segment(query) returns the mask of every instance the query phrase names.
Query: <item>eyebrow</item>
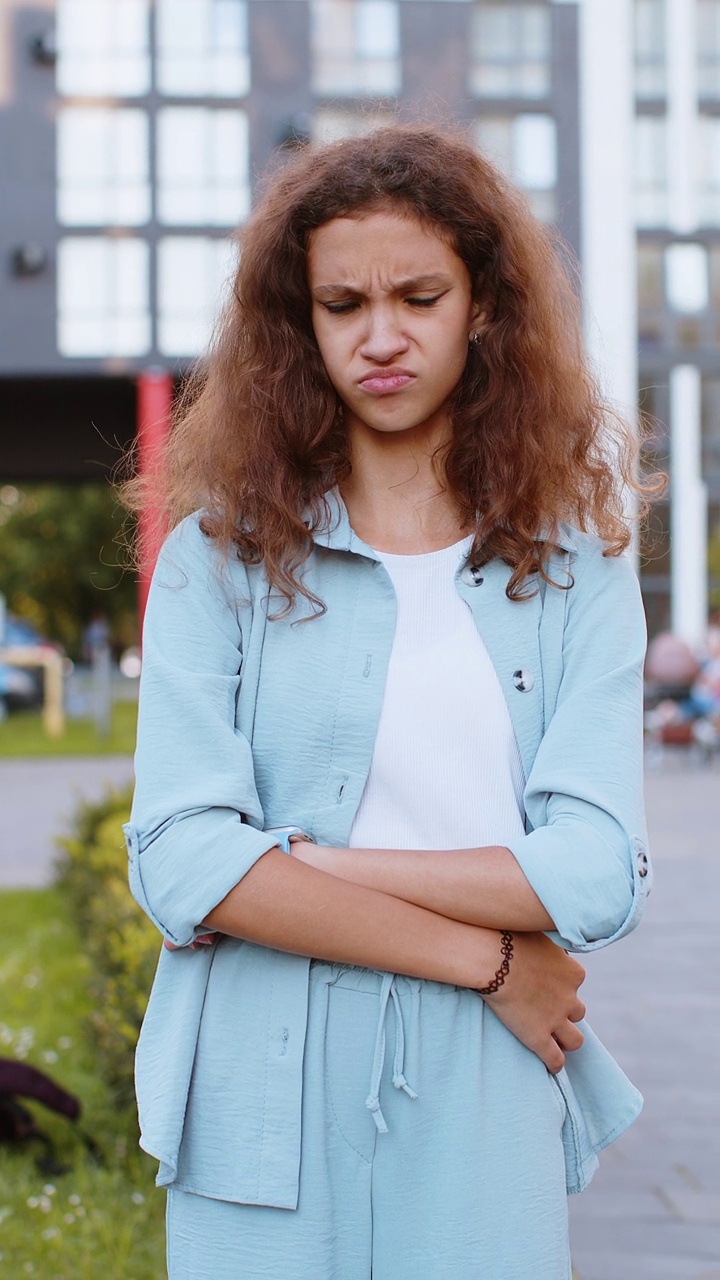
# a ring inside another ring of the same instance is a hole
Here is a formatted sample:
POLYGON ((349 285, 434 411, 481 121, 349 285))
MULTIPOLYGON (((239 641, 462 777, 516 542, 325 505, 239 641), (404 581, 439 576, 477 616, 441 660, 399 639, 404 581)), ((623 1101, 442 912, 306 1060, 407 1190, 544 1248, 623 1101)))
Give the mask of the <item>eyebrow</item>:
MULTIPOLYGON (((441 274, 414 277, 400 280, 393 285, 393 292, 414 292, 449 288, 453 282, 449 277, 441 274)), ((361 291, 346 283, 330 283, 317 286, 313 291, 313 295, 319 299, 339 294, 360 295, 361 291)))

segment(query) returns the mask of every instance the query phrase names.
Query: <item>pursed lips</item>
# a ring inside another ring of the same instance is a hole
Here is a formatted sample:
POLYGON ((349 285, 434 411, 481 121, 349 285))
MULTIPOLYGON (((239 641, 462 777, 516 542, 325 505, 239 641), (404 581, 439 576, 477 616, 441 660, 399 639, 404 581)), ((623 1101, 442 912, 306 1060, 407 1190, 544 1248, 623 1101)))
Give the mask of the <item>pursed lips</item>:
POLYGON ((362 389, 373 394, 389 394, 402 389, 415 380, 415 374, 401 367, 391 366, 372 370, 362 376, 358 383, 362 389))

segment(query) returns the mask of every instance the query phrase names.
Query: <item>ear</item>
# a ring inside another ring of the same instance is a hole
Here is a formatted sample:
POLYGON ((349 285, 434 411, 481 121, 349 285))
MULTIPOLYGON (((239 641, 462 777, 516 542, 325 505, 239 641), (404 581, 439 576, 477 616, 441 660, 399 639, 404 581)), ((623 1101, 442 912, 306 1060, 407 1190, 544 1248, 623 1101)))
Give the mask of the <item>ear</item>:
POLYGON ((487 303, 480 301, 474 305, 470 320, 469 335, 471 339, 473 334, 482 335, 489 321, 487 303))

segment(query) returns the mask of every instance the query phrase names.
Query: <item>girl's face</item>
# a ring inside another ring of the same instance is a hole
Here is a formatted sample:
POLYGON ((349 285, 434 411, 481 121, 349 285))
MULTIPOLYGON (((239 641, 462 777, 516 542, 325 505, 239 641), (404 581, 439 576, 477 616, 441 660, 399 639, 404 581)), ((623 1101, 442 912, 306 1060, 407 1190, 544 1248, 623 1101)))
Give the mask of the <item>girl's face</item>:
POLYGON ((469 272, 454 250, 440 236, 405 213, 382 211, 331 220, 312 233, 308 254, 308 274, 314 331, 326 371, 346 410, 345 422, 351 433, 364 430, 389 434, 421 431, 434 437, 448 430, 448 402, 464 371, 470 335, 482 326, 481 308, 472 301, 469 272))

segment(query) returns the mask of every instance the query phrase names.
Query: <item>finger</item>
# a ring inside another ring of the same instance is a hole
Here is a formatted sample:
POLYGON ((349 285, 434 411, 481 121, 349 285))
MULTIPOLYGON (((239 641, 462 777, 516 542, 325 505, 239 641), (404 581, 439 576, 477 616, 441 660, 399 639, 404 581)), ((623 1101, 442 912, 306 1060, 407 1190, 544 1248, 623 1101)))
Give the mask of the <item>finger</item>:
POLYGON ((163 946, 170 951, 174 951, 182 949, 181 947, 173 943, 167 939, 164 939, 163 946))
POLYGON ((547 1069, 553 1075, 558 1073, 563 1067, 565 1063, 565 1056, 562 1048, 558 1042, 552 1037, 543 1052, 539 1054, 547 1069))
POLYGON ((585 1005, 582 1001, 578 1000, 572 1012, 567 1015, 571 1022, 578 1022, 584 1019, 587 1011, 585 1005))
POLYGON ((567 1025, 555 1032, 554 1037, 558 1045, 565 1051, 573 1051, 579 1049, 582 1045, 584 1041, 584 1036, 577 1026, 572 1022, 568 1022, 567 1025))

